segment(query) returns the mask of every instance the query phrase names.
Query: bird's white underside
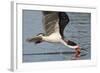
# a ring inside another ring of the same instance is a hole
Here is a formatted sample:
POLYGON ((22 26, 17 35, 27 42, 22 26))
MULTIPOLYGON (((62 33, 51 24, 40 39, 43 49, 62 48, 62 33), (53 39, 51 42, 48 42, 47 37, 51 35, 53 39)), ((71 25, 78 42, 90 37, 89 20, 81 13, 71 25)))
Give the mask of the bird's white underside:
POLYGON ((43 41, 49 42, 52 43, 61 43, 66 46, 70 48, 76 48, 80 46, 71 46, 66 43, 61 37, 60 33, 59 32, 56 32, 52 33, 52 34, 48 36, 44 36, 42 37, 43 41))

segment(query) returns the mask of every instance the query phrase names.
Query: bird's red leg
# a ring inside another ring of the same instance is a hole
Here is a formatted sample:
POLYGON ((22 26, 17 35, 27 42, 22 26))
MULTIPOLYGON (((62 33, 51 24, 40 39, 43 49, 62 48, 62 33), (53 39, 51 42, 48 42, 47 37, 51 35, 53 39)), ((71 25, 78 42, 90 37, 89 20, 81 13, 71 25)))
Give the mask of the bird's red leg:
POLYGON ((76 51, 75 57, 80 57, 80 51, 81 51, 80 47, 78 47, 74 50, 76 51))

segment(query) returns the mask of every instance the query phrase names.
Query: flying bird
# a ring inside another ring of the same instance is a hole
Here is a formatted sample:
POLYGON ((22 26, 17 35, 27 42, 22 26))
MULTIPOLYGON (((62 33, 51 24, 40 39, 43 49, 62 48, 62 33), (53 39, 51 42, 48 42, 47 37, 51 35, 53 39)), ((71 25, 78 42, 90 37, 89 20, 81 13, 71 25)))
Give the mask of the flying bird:
POLYGON ((46 33, 40 33, 34 37, 30 38, 27 39, 28 42, 35 42, 33 43, 38 44, 42 42, 48 42, 53 44, 54 43, 60 43, 66 46, 66 47, 73 48, 74 49, 76 54, 74 55, 77 57, 81 56, 80 55, 80 50, 81 50, 79 45, 74 42, 70 40, 65 39, 64 30, 66 26, 69 22, 70 20, 67 14, 68 13, 62 12, 56 12, 46 11, 41 12, 43 13, 43 24, 45 32, 46 33))

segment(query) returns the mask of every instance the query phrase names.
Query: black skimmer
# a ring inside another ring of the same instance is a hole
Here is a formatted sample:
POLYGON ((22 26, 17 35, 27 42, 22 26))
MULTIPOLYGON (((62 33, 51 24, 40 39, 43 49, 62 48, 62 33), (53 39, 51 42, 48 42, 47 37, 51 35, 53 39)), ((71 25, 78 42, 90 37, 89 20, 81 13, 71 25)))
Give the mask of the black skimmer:
POLYGON ((28 42, 35 42, 33 43, 38 44, 44 41, 44 42, 55 43, 61 43, 66 46, 70 48, 71 48, 75 49, 76 53, 75 56, 78 57, 80 56, 80 46, 74 42, 70 40, 65 39, 64 36, 64 30, 66 26, 69 22, 70 21, 68 15, 64 12, 55 12, 47 11, 43 11, 43 21, 45 32, 46 33, 40 33, 34 37, 27 39, 28 42))

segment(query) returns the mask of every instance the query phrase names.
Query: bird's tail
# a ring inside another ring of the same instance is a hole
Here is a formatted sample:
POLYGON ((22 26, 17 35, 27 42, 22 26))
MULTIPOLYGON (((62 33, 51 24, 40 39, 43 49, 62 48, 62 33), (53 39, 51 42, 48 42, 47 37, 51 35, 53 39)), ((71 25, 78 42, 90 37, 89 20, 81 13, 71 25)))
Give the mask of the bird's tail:
POLYGON ((33 42, 35 40, 32 38, 27 38, 26 41, 29 42, 33 42))
POLYGON ((35 42, 33 43, 38 44, 42 42, 42 38, 39 36, 35 37, 26 39, 26 41, 32 43, 30 42, 35 42))

